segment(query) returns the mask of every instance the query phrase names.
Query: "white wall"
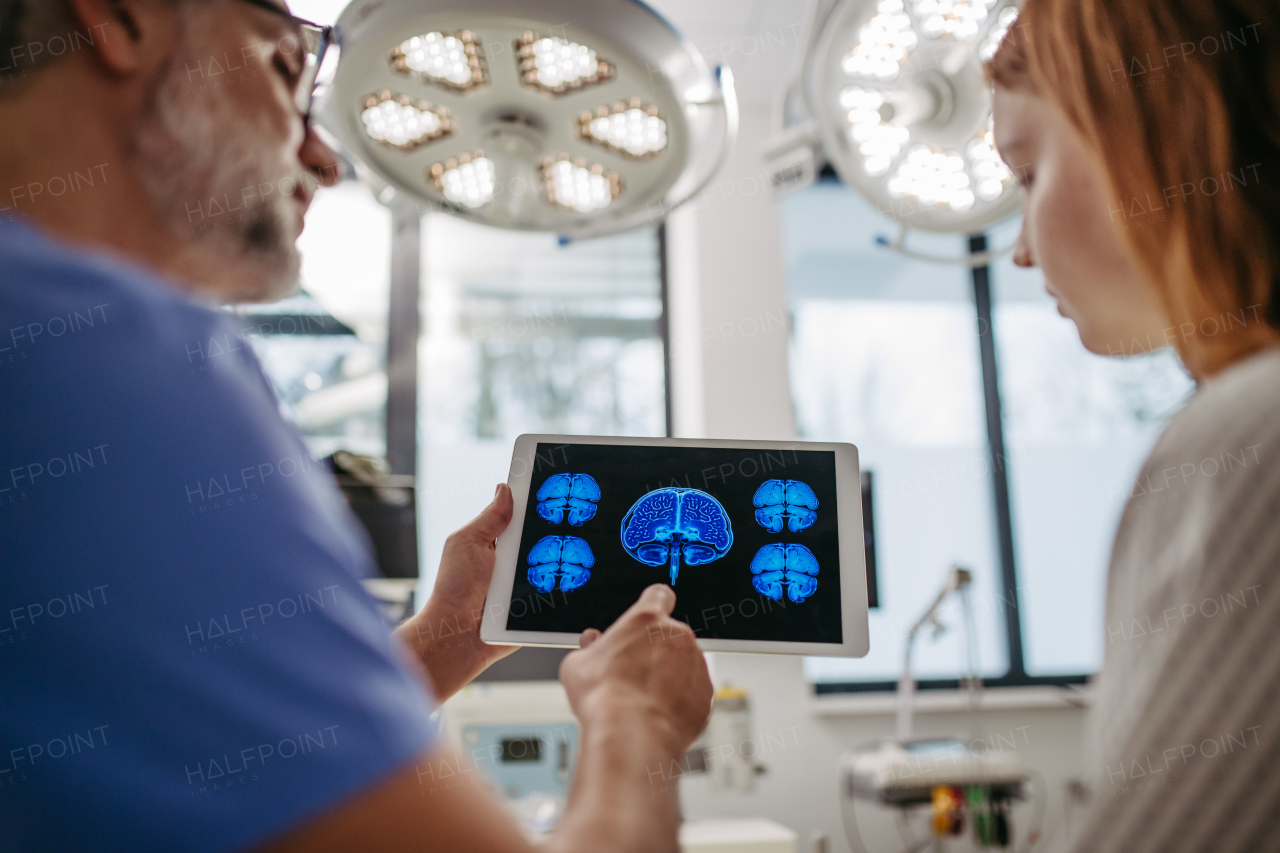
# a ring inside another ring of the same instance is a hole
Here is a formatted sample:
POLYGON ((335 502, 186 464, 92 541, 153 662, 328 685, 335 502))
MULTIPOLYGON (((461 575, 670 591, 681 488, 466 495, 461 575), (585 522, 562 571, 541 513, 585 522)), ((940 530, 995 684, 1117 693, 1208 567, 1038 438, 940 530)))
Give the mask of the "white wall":
POLYGON ((740 138, 728 163, 695 203, 669 220, 673 400, 676 431, 678 436, 787 440, 796 434, 787 374, 787 346, 789 325, 778 206, 765 182, 758 150, 769 129, 768 108, 743 104, 740 138))

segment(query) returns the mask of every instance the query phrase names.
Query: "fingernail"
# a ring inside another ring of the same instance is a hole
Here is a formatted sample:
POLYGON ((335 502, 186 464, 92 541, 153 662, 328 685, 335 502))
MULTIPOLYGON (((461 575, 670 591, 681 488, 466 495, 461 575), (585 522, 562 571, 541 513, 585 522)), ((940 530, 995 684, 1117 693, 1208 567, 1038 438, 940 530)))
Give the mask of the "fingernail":
POLYGON ((500 483, 495 486, 495 490, 494 494, 496 497, 499 493, 501 489, 501 483, 500 483))

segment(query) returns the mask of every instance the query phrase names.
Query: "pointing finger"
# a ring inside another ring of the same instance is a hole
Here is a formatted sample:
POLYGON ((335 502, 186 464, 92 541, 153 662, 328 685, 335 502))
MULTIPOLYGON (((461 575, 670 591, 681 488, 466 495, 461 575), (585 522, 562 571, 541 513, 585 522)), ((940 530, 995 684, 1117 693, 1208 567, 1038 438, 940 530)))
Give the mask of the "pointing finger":
POLYGON ((637 607, 657 609, 664 615, 670 615, 676 603, 676 596, 673 590, 667 584, 657 583, 646 588, 637 602, 637 607))

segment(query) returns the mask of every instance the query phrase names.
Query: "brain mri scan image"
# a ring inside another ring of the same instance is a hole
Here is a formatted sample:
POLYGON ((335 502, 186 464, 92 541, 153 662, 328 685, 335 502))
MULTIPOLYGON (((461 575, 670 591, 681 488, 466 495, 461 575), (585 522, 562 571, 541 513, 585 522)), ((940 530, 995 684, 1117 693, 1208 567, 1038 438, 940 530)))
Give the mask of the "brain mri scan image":
POLYGON ((527 559, 529 566, 527 575, 530 583, 541 593, 552 592, 559 580, 559 589, 564 593, 583 587, 591 578, 590 568, 595 564, 595 556, 588 543, 579 537, 551 535, 541 538, 531 549, 527 559))
POLYGON ((770 479, 763 483, 755 493, 753 501, 756 508, 755 516, 757 523, 774 533, 782 532, 784 523, 792 533, 799 532, 813 525, 817 518, 818 500, 812 488, 805 483, 797 480, 770 479))
POLYGON ((724 507, 710 494, 697 489, 672 487, 658 489, 648 493, 634 504, 623 519, 621 533, 623 547, 630 556, 649 566, 670 565, 670 582, 674 587, 682 559, 689 566, 703 565, 715 561, 728 552, 733 542, 732 526, 724 507))
MULTIPOLYGON (((520 509, 518 548, 499 547, 501 580, 511 586, 504 620, 508 631, 576 635, 589 628, 605 630, 653 584, 663 584, 679 595, 672 617, 690 625, 702 641, 745 641, 841 644, 844 636, 842 591, 846 589, 840 546, 839 457, 833 449, 697 446, 692 443, 655 444, 579 443, 570 436, 541 437, 521 458, 529 465, 522 470, 513 457, 514 496, 520 509)), ((859 510, 855 481, 851 511, 859 510)))
POLYGON ((757 552, 750 565, 753 576, 753 585, 760 594, 774 600, 781 600, 784 588, 791 602, 802 603, 817 590, 819 565, 816 557, 806 546, 796 543, 772 543, 764 546, 757 552))
POLYGON ((557 473, 548 478, 538 490, 536 511, 540 517, 554 524, 561 524, 566 518, 571 526, 580 526, 595 516, 601 495, 600 487, 591 475, 580 473, 557 473))

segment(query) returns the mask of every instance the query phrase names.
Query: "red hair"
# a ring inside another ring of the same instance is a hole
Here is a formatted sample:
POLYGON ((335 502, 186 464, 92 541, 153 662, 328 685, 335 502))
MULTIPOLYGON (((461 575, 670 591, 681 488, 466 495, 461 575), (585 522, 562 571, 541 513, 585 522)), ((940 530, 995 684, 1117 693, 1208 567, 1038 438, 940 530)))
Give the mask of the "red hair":
POLYGON ((1126 224, 1125 238, 1178 330, 1171 338, 1193 375, 1209 375, 1260 348, 1280 341, 1280 187, 1275 186, 1280 160, 1280 5, 1274 0, 1027 0, 1020 17, 987 67, 996 86, 1033 91, 1056 104, 1103 164, 1112 195, 1109 208, 1126 224))

